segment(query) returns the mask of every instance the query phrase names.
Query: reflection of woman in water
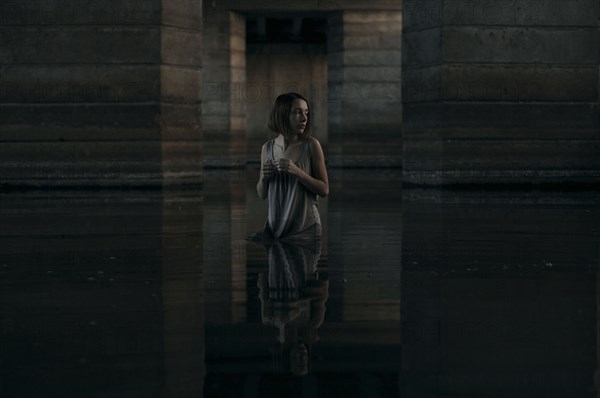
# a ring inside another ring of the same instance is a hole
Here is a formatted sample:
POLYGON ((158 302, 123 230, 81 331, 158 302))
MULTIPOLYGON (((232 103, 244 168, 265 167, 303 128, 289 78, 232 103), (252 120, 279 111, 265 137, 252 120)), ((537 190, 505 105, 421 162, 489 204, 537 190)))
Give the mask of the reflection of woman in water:
POLYGON ((260 273, 258 281, 259 295, 263 323, 275 326, 278 330, 278 343, 271 351, 274 370, 278 373, 290 373, 294 375, 302 375, 307 373, 309 369, 311 345, 318 340, 317 330, 322 324, 325 314, 325 305, 328 295, 328 281, 320 280, 318 276, 317 265, 320 255, 320 245, 300 245, 295 243, 276 240, 266 245, 268 254, 269 268, 268 276, 260 273))
POLYGON ((321 238, 321 224, 317 206, 317 196, 326 197, 329 192, 328 178, 322 149, 318 140, 311 136, 311 120, 308 101, 297 93, 287 93, 277 97, 269 118, 268 127, 278 136, 262 145, 260 176, 256 187, 259 197, 268 200, 268 215, 264 230, 252 238, 278 239, 283 238, 321 238))

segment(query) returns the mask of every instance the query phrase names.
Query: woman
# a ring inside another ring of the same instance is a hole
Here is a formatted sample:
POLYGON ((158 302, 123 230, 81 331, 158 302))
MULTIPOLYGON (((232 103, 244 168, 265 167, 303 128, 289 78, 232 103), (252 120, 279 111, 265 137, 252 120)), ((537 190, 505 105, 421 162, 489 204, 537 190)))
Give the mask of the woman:
POLYGON ((296 238, 321 238, 321 225, 317 205, 317 196, 326 197, 329 192, 328 180, 322 147, 317 139, 311 136, 311 122, 308 101, 298 93, 287 93, 278 96, 272 109, 268 122, 268 128, 278 135, 262 145, 260 176, 256 187, 259 198, 268 199, 268 215, 264 230, 258 237, 269 239, 296 238))

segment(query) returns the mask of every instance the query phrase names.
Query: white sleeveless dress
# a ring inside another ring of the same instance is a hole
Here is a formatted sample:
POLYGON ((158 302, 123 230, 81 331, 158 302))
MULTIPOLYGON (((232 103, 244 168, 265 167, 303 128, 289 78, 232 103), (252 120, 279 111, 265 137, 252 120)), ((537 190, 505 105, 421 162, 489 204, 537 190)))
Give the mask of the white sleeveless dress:
MULTIPOLYGON (((277 171, 268 183, 268 215, 263 232, 256 234, 258 238, 269 239, 287 239, 312 240, 321 238, 321 223, 318 211, 317 195, 309 190, 293 175, 277 171)), ((309 152, 309 140, 303 142, 299 157, 294 163, 307 174, 313 176, 309 152)), ((267 157, 275 162, 273 150, 274 139, 267 142, 267 157)))

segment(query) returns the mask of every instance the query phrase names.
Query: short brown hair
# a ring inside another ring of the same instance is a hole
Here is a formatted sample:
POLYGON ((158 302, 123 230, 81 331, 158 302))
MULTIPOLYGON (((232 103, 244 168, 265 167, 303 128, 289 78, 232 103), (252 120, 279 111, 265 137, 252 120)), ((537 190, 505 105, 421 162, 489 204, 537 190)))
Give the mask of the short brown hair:
MULTIPOLYGON (((298 93, 289 92, 278 96, 273 106, 267 123, 267 127, 276 134, 282 133, 286 133, 290 130, 289 119, 291 112, 292 104, 297 98, 305 101, 310 111, 310 106, 308 100, 298 93)), ((307 118, 306 127, 303 132, 299 137, 300 139, 304 140, 310 137, 312 133, 311 124, 311 115, 310 112, 307 118)))

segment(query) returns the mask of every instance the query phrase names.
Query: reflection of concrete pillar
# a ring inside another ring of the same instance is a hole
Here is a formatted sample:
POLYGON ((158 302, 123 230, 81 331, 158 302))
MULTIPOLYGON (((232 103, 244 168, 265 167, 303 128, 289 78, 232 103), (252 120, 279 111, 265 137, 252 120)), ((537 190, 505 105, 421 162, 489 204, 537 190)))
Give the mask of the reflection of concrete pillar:
POLYGON ((142 197, 136 194, 56 191, 47 190, 41 202, 37 193, 2 194, 2 227, 0 231, 0 278, 2 286, 0 290, 0 357, 1 391, 3 397, 34 397, 43 391, 45 396, 65 396, 65 386, 78 391, 78 396, 92 396, 100 393, 105 396, 120 396, 126 389, 141 397, 156 396, 163 385, 164 343, 161 262, 162 207, 159 194, 146 191, 142 197))
POLYGON ((328 253, 327 257, 328 275, 330 282, 330 297, 328 301, 327 312, 327 317, 330 322, 340 322, 344 320, 345 272, 345 250, 343 238, 343 232, 345 228, 344 220, 348 216, 345 211, 343 205, 345 202, 338 192, 343 192, 343 186, 342 179, 344 168, 335 173, 330 173, 330 190, 335 193, 328 197, 327 226, 329 231, 328 236, 328 253))
POLYGON ((402 15, 400 10, 387 10, 383 11, 344 11, 331 14, 328 21, 329 91, 328 95, 329 123, 330 163, 340 165, 344 163, 372 165, 400 165, 402 108, 401 93, 401 45, 402 15))
POLYGON ((204 3, 204 79, 202 93, 202 114, 204 138, 204 148, 206 149, 205 164, 212 166, 245 165, 245 132, 246 128, 245 111, 245 98, 248 94, 246 84, 245 34, 246 24, 245 19, 241 14, 233 12, 214 6, 209 2, 204 3))
POLYGON ((597 180, 600 168, 599 105, 598 70, 600 41, 598 33, 599 2, 586 0, 571 2, 549 1, 475 2, 468 0, 406 0, 404 4, 403 84, 404 130, 403 164, 406 180, 419 183, 586 181, 597 180))
MULTIPOLYGON (((402 345, 401 367, 402 371, 400 381, 402 395, 409 396, 436 396, 439 391, 440 375, 442 368, 442 350, 439 327, 441 318, 440 297, 440 282, 439 277, 430 272, 417 270, 412 266, 407 266, 408 262, 405 262, 401 285, 402 305, 401 339, 402 345), (430 395, 425 395, 426 390, 430 395)), ((403 260, 412 261, 415 257, 409 256, 403 260)))
POLYGON ((201 198, 197 196, 193 197, 182 197, 166 192, 163 197, 162 258, 163 282, 164 356, 164 368, 165 376, 163 397, 202 397, 206 370, 205 363, 205 313, 203 291, 203 280, 202 245, 203 233, 202 226, 203 218, 201 198))
POLYGON ((331 178, 333 194, 328 198, 329 240, 328 272, 330 282, 330 299, 328 303, 328 321, 400 321, 401 256, 402 218, 400 206, 401 200, 401 190, 393 189, 377 201, 377 211, 373 211, 373 207, 364 208, 354 205, 364 200, 364 192, 356 187, 369 185, 374 191, 382 191, 394 185, 399 186, 401 173, 389 174, 385 176, 374 176, 372 172, 361 173, 355 170, 351 172, 351 180, 344 177, 345 169, 333 171, 331 178), (370 242, 377 242, 375 246, 366 244, 367 237, 370 242))
MULTIPOLYGON (((247 274, 246 267, 247 263, 246 254, 246 225, 245 186, 239 181, 229 189, 233 200, 230 212, 230 229, 231 233, 230 240, 230 257, 232 272, 231 286, 232 288, 231 296, 232 306, 232 321, 237 322, 246 321, 247 281, 247 274)), ((239 175, 245 175, 245 173, 239 175)))
POLYGON ((206 171, 205 176, 203 207, 204 216, 203 220, 204 272, 205 279, 207 319, 216 324, 232 322, 240 322, 246 320, 246 240, 246 209, 245 202, 246 196, 245 185, 241 183, 246 181, 245 172, 231 171, 206 171))
POLYGON ((403 392, 406 396, 432 388, 431 395, 482 396, 517 396, 525 390, 529 396, 558 395, 589 396, 598 353, 591 351, 598 339, 592 332, 598 321, 598 283, 585 265, 598 263, 597 221, 581 208, 578 200, 559 206, 534 206, 552 199, 544 194, 524 199, 518 195, 499 199, 497 195, 443 194, 434 199, 431 191, 407 191, 403 222, 402 330, 403 392))

